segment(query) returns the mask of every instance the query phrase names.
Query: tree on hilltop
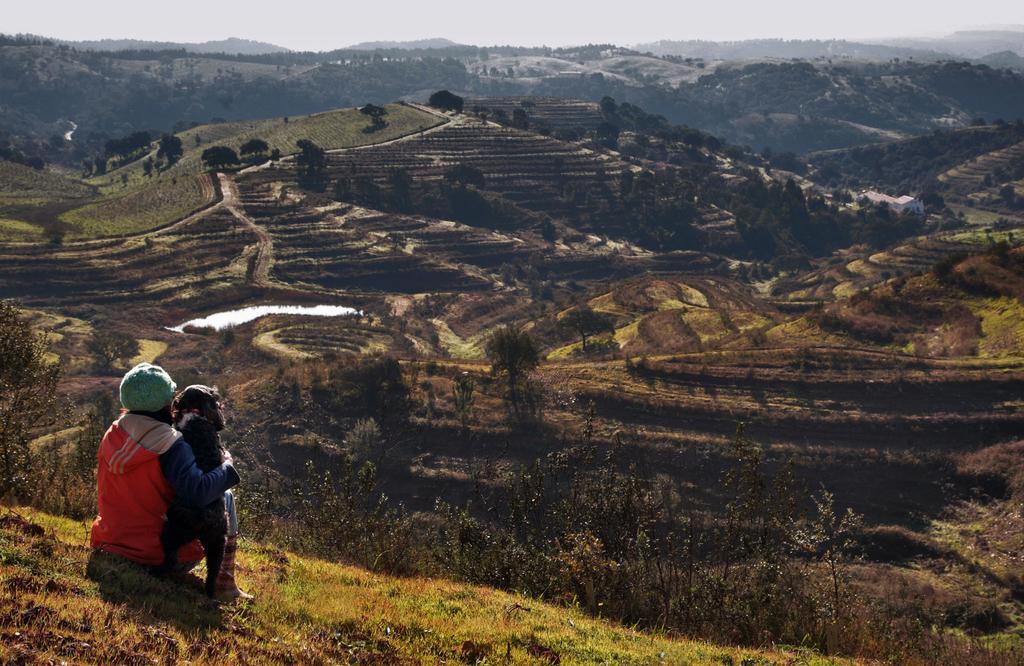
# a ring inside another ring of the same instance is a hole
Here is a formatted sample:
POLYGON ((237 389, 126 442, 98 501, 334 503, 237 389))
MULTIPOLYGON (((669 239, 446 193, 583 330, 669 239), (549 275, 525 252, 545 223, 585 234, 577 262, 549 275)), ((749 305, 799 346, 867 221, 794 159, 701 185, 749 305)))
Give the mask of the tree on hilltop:
POLYGON ((454 94, 447 90, 440 90, 431 95, 428 102, 430 106, 443 110, 450 110, 458 112, 462 112, 464 104, 463 98, 454 94))
POLYGON ((372 104, 368 104, 361 108, 359 112, 371 118, 371 124, 367 131, 376 131, 385 127, 386 123, 383 118, 388 113, 385 107, 372 104))
POLYGON ((582 351, 586 354, 588 337, 614 331, 613 321, 606 315, 595 311, 588 305, 582 305, 569 311, 559 322, 560 326, 572 331, 581 339, 582 351))
POLYGON ((183 154, 183 146, 180 138, 171 134, 165 134, 160 138, 157 154, 157 159, 161 158, 166 159, 168 165, 172 165, 180 159, 183 154))
POLYGON ((239 164, 239 158, 236 152, 230 147, 218 145, 205 149, 201 156, 202 161, 209 169, 214 170, 239 164))
POLYGON ((266 141, 258 138, 253 138, 242 144, 240 148, 240 153, 243 158, 256 159, 264 156, 269 151, 269 146, 266 141))

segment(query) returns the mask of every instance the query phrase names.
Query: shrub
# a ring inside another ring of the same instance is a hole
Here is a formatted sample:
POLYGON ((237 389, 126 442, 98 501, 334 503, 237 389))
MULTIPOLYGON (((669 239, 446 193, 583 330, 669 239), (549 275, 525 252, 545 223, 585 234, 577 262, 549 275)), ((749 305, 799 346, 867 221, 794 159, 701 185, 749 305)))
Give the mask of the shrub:
POLYGON ((376 421, 371 418, 365 418, 357 421, 347 437, 346 442, 358 458, 366 460, 383 454, 382 448, 383 444, 382 433, 376 421))
POLYGON ((28 321, 22 317, 13 303, 0 300, 0 425, 0 499, 7 497, 23 497, 30 489, 31 471, 35 466, 29 443, 33 435, 57 423, 62 414, 58 404, 57 387, 62 370, 60 363, 51 363, 47 358, 48 344, 46 335, 33 330, 28 321))

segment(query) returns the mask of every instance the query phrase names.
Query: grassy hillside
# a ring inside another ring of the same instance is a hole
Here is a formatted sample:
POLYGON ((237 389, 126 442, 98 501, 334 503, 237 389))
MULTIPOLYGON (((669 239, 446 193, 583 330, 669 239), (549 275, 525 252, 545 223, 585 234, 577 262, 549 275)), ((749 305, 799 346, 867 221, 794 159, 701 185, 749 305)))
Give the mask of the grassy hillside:
POLYGON ((93 554, 83 545, 86 524, 31 511, 0 515, 0 660, 6 663, 70 659, 77 663, 114 663, 188 660, 193 663, 319 663, 402 664, 434 663, 633 664, 814 664, 841 663, 807 652, 768 652, 731 648, 640 633, 588 618, 580 612, 497 591, 437 580, 381 576, 353 567, 314 560, 244 542, 240 559, 242 585, 256 594, 256 602, 245 606, 217 606, 200 595, 194 577, 175 582, 157 580, 118 559, 93 554))
POLYGON ((72 237, 93 237, 125 235, 154 229, 187 216, 191 213, 215 201, 215 191, 212 179, 207 174, 181 175, 162 174, 151 181, 140 182, 134 187, 125 188, 121 192, 111 191, 99 200, 64 213, 59 219, 72 226, 72 237))
POLYGON ((74 236, 91 237, 137 233, 158 227, 180 218, 212 201, 213 189, 200 176, 203 169, 201 158, 202 151, 213 145, 226 145, 236 150, 252 137, 261 138, 284 155, 294 153, 296 141, 307 137, 326 149, 336 149, 385 141, 433 126, 440 121, 438 117, 408 106, 396 104, 388 106, 387 127, 372 133, 362 131, 369 125, 368 118, 356 109, 344 109, 292 119, 282 118, 202 125, 180 133, 185 153, 173 166, 152 176, 145 176, 143 164, 149 157, 156 158, 156 147, 146 156, 89 181, 104 194, 99 201, 69 211, 60 218, 75 228, 74 236))
POLYGON ((212 145, 228 145, 236 150, 250 138, 260 137, 284 155, 294 153, 296 140, 308 138, 329 150, 386 141, 433 126, 442 121, 439 117, 406 105, 387 105, 386 127, 374 132, 364 132, 370 121, 356 109, 344 109, 295 118, 280 118, 201 125, 179 134, 185 152, 181 159, 171 167, 145 175, 143 164, 149 158, 156 159, 156 147, 139 159, 86 181, 77 180, 49 170, 39 171, 18 164, 0 161, 0 240, 37 240, 48 230, 64 230, 73 238, 87 238, 138 233, 163 226, 211 203, 215 198, 213 183, 203 172, 201 153, 212 145))
POLYGON ((39 240, 44 229, 37 223, 42 219, 53 216, 63 210, 77 206, 96 196, 95 187, 51 170, 39 170, 10 161, 0 160, 0 240, 8 239, 18 241, 39 240))
POLYGON ((94 194, 91 187, 76 180, 48 170, 39 170, 10 161, 0 160, 0 203, 62 199, 84 198, 94 194))
MULTIPOLYGON (((201 158, 202 151, 213 145, 224 145, 236 149, 251 138, 260 138, 267 142, 271 150, 278 149, 284 156, 296 152, 295 142, 306 137, 327 150, 351 147, 385 141, 436 125, 441 121, 440 117, 400 103, 385 106, 388 112, 384 119, 388 123, 383 129, 373 132, 365 132, 370 120, 356 109, 350 108, 293 118, 276 118, 200 125, 177 134, 182 140, 184 155, 167 173, 177 175, 197 173, 202 170, 201 158)), ((122 177, 127 174, 130 184, 146 182, 142 158, 90 181, 105 191, 116 191, 122 187, 122 177)), ((150 156, 156 158, 155 146, 150 156)))

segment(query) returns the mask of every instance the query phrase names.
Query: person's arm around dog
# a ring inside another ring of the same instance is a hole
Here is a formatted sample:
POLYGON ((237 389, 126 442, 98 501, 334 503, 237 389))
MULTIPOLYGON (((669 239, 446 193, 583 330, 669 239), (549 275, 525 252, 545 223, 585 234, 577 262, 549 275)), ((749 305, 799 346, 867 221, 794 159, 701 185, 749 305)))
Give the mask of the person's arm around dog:
POLYGON ((197 465, 191 447, 180 437, 168 451, 160 456, 160 464, 165 477, 174 489, 178 499, 187 505, 198 507, 208 505, 240 482, 240 478, 234 468, 230 453, 223 464, 207 473, 203 473, 197 465))

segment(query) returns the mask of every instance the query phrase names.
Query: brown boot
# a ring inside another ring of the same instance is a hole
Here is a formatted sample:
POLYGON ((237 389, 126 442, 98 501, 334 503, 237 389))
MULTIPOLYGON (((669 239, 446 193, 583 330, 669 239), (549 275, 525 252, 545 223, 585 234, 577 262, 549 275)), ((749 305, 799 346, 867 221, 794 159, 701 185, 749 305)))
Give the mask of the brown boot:
POLYGON ((254 597, 242 591, 237 586, 234 574, 235 569, 237 546, 237 535, 231 535, 226 538, 224 555, 216 581, 216 595, 219 600, 232 601, 237 599, 250 600, 254 597))

